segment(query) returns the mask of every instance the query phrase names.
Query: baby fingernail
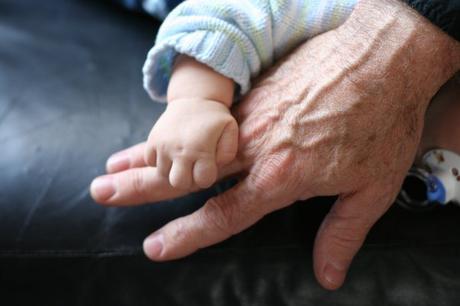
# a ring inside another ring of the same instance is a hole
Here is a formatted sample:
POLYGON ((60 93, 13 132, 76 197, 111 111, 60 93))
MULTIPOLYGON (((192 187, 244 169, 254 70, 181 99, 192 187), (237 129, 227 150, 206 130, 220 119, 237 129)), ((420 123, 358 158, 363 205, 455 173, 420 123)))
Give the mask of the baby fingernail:
POLYGON ((102 177, 96 178, 92 183, 90 189, 92 194, 96 201, 105 201, 112 197, 115 193, 115 188, 113 183, 113 179, 109 176, 104 176, 102 177))

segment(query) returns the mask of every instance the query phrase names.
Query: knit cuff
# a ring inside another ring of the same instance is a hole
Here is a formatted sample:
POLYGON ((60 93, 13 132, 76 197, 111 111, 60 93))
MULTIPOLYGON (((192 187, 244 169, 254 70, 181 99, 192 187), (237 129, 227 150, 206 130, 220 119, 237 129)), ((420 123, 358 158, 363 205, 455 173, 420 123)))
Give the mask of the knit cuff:
POLYGON ((182 54, 187 55, 210 67, 219 73, 233 80, 239 87, 237 94, 244 94, 250 89, 250 83, 251 73, 244 56, 237 43, 224 33, 220 32, 212 32, 203 30, 189 33, 181 33, 170 37, 156 45, 150 50, 143 68, 144 80, 144 87, 154 101, 165 103, 167 90, 174 62, 178 54, 182 54))

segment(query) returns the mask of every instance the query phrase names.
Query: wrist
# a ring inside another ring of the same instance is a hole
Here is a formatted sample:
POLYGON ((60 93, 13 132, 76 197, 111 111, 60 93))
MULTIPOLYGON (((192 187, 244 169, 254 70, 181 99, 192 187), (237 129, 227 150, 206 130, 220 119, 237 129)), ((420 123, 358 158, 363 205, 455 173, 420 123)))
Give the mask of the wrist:
POLYGON ((228 107, 232 105, 234 90, 234 82, 230 79, 216 72, 211 68, 187 56, 182 55, 177 58, 168 88, 167 98, 168 102, 179 100, 198 100, 219 102, 228 107))
POLYGON ((232 117, 229 107, 228 107, 221 102, 213 100, 198 98, 179 98, 168 101, 168 105, 165 112, 178 112, 186 114, 193 117, 212 112, 215 115, 211 116, 215 119, 223 114, 227 117, 228 116, 232 117))
POLYGON ((220 101, 210 99, 195 97, 188 97, 184 96, 168 100, 168 105, 173 105, 171 104, 178 105, 182 104, 185 105, 194 105, 198 108, 195 110, 200 111, 204 108, 211 107, 224 110, 229 113, 229 108, 225 104, 220 101))
POLYGON ((337 31, 339 39, 345 40, 348 45, 360 40, 361 44, 354 44, 356 48, 366 49, 370 59, 369 63, 374 65, 374 71, 381 71, 382 67, 386 67, 380 76, 384 79, 389 72, 393 72, 392 76, 398 76, 408 86, 412 89, 419 100, 428 102, 440 87, 460 69, 460 43, 446 34, 410 7, 398 0, 360 0, 349 18, 337 31))

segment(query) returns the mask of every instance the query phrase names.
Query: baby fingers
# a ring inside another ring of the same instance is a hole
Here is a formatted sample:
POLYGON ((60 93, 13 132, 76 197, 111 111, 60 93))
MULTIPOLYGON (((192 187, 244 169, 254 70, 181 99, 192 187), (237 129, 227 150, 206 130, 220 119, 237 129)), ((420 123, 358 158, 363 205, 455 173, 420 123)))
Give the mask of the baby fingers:
POLYGON ((215 182, 217 178, 217 174, 218 170, 215 161, 211 159, 198 159, 195 163, 193 170, 193 179, 196 185, 201 188, 207 188, 211 186, 215 182))
POLYGON ((169 176, 170 170, 172 166, 172 162, 167 152, 158 149, 157 153, 157 157, 156 164, 159 172, 162 176, 167 178, 169 176))
POLYGON ((176 188, 187 190, 192 187, 192 163, 186 159, 182 158, 176 158, 172 163, 171 169, 169 175, 169 181, 171 185, 176 188))

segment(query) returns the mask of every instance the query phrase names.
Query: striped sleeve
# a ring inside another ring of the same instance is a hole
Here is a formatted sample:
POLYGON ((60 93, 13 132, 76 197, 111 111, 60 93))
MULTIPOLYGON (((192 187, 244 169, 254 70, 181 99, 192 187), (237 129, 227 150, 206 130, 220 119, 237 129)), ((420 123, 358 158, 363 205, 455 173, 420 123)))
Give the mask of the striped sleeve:
POLYGON ((309 38, 318 34, 334 28, 343 23, 350 14, 357 0, 245 0, 189 0, 182 3, 167 16, 158 33, 155 45, 149 52, 143 69, 144 75, 144 87, 155 101, 165 102, 168 83, 175 58, 179 54, 186 54, 207 65, 226 77, 233 79, 239 88, 238 94, 244 94, 249 90, 251 78, 257 76, 261 70, 272 65, 278 59, 309 38))

